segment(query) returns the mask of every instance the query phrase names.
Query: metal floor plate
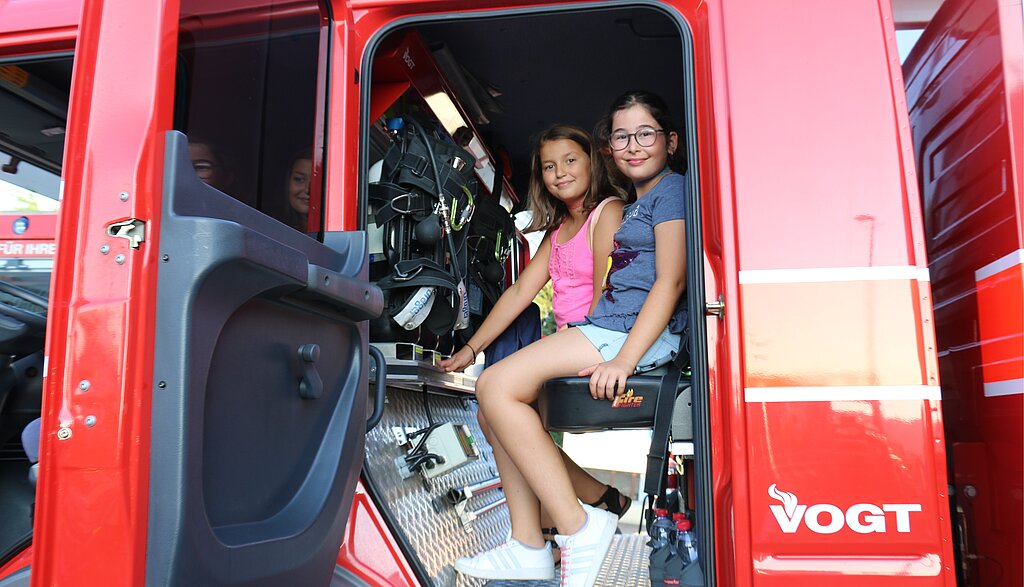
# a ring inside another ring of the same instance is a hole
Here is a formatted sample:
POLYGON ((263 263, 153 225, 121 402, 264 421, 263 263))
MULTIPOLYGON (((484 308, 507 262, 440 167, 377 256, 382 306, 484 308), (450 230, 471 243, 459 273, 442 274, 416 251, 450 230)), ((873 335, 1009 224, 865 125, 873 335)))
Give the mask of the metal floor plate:
MULTIPOLYGON (((650 585, 648 560, 650 555, 650 548, 646 546, 647 536, 633 534, 616 536, 604 561, 594 587, 646 587, 650 585)), ((556 578, 549 581, 490 581, 485 583, 486 587, 557 587, 559 582, 556 568, 556 578)))
MULTIPOLYGON (((497 476, 492 450, 483 437, 476 419, 477 405, 468 395, 464 398, 430 394, 430 411, 434 422, 464 423, 470 427, 481 453, 480 459, 426 482, 419 475, 403 480, 394 461, 405 455, 405 450, 398 446, 392 430, 396 427, 424 428, 427 424, 422 392, 389 387, 385 414, 379 425, 366 436, 365 472, 383 501, 378 506, 387 508, 427 574, 437 587, 554 586, 559 582, 485 581, 459 575, 452 566, 458 557, 472 555, 497 545, 504 541, 510 529, 507 508, 502 504, 484 513, 468 524, 464 524, 453 507, 442 501, 442 497, 451 489, 482 482, 497 476)), ((649 585, 647 561, 649 553, 644 535, 617 535, 598 579, 598 585, 631 586, 649 585)), ((468 503, 470 509, 477 510, 501 500, 504 496, 499 488, 473 496, 468 503)))

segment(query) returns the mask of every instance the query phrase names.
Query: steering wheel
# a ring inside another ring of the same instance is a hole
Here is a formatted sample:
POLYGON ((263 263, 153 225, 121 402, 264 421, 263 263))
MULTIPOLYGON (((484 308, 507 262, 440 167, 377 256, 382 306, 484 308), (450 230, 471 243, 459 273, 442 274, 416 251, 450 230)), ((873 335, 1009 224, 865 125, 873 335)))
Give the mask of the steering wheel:
POLYGON ((44 309, 44 312, 36 312, 5 303, 0 301, 0 314, 4 315, 24 323, 32 329, 45 330, 47 318, 45 313, 48 303, 46 298, 34 292, 7 282, 0 281, 0 292, 21 299, 44 309))

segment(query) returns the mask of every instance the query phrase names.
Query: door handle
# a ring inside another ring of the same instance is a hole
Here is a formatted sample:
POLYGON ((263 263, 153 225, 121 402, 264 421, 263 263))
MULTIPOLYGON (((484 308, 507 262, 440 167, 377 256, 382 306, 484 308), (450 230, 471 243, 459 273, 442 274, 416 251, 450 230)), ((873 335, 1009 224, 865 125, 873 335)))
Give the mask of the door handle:
POLYGON ((323 394, 323 383, 315 364, 319 360, 320 352, 319 345, 312 343, 299 346, 298 353, 303 365, 304 372, 299 384, 299 395, 305 399, 318 399, 323 394))

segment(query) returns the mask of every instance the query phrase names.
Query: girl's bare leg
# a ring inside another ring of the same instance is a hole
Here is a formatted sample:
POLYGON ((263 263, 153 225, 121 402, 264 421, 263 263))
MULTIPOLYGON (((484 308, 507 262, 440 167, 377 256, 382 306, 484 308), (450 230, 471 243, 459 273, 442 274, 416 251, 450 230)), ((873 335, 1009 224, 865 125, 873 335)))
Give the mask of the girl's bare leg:
MULTIPOLYGON (((513 535, 519 541, 532 546, 542 545, 544 539, 551 539, 540 534, 540 528, 549 528, 554 526, 553 518, 541 507, 540 511, 539 527, 533 516, 533 503, 539 504, 534 495, 532 503, 521 506, 522 518, 518 524, 513 519, 513 535)), ((588 473, 559 448, 560 455, 569 475, 571 484, 578 498, 587 503, 595 502, 603 496, 606 486, 588 473)), ((508 471, 508 475, 521 475, 517 470, 513 472, 509 467, 511 462, 501 445, 494 437, 483 411, 478 411, 478 421, 482 432, 492 447, 499 472, 508 471)))
MULTIPOLYGON (((540 519, 540 504, 536 495, 532 492, 519 470, 515 466, 498 440, 493 437, 493 432, 487 430, 485 434, 492 448, 502 484, 502 488, 506 498, 512 527, 512 536, 521 543, 534 547, 543 547, 545 540, 541 532, 540 519)), ((484 424, 485 420, 482 416, 480 424, 484 424)))
POLYGON ((601 355, 577 329, 567 329, 556 333, 524 348, 494 365, 481 374, 476 387, 481 409, 492 431, 492 445, 499 444, 502 454, 495 452, 513 523, 513 533, 517 539, 536 546, 533 537, 524 534, 524 524, 539 523, 539 510, 532 505, 539 499, 562 534, 575 533, 585 522, 585 514, 579 504, 560 451, 541 424, 539 416, 532 406, 544 381, 554 377, 575 375, 584 368, 602 361, 601 355))

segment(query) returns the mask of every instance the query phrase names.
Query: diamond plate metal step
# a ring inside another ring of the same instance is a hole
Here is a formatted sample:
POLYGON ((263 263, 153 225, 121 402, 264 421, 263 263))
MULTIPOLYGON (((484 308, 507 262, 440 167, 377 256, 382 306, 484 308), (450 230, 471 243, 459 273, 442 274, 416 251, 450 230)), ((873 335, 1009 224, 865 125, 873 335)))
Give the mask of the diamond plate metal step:
MULTIPOLYGON (((492 449, 483 437, 476 418, 478 404, 469 396, 429 394, 430 411, 434 422, 465 423, 470 427, 481 452, 480 459, 434 479, 424 480, 418 475, 403 480, 395 464, 395 459, 405 455, 405 451, 397 445, 392 428, 421 428, 428 425, 423 392, 389 386, 385 414, 379 425, 366 436, 364 472, 381 498, 378 507, 387 508, 426 575, 439 587, 487 587, 556 586, 558 582, 486 581, 459 575, 453 568, 454 560, 498 545, 505 540, 510 528, 507 507, 501 502, 505 496, 500 489, 488 490, 473 496, 468 503, 470 509, 479 510, 494 506, 467 524, 443 498, 449 490, 483 482, 498 476, 492 449)), ((649 586, 647 561, 649 554, 645 535, 617 535, 598 579, 598 585, 617 586, 649 586)))
MULTIPOLYGON (((635 535, 617 535, 602 565, 595 587, 646 587, 650 585, 648 562, 651 550, 646 546, 647 536, 635 535)), ((559 583, 556 569, 556 579, 549 581, 490 581, 485 583, 486 587, 557 587, 559 583)))

